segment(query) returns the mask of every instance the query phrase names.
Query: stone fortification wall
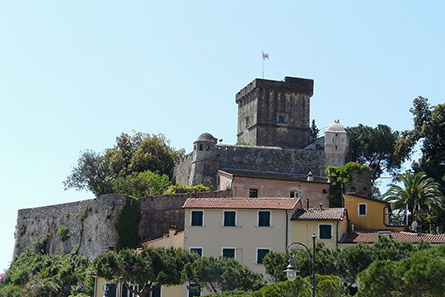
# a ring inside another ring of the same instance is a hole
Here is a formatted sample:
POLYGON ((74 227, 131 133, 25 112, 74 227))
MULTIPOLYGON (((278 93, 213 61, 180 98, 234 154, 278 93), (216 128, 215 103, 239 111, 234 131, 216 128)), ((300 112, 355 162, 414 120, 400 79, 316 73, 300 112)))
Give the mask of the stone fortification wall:
MULTIPOLYGON (((190 153, 187 157, 186 161, 178 163, 175 169, 175 173, 174 180, 189 185, 196 185, 201 183, 213 189, 217 189, 217 169, 232 169, 298 175, 306 176, 311 171, 314 176, 325 177, 326 175, 324 171, 327 166, 325 154, 323 150, 284 149, 276 147, 266 147, 234 145, 217 145, 209 151, 205 152, 205 158, 200 158, 192 159, 194 152, 190 153), (191 166, 190 175, 179 175, 179 172, 185 172, 184 167, 191 166)), ((201 151, 195 151, 198 155, 201 151)))
POLYGON ((28 247, 32 247, 34 242, 38 241, 48 235, 49 239, 46 247, 49 252, 57 254, 71 252, 78 248, 78 254, 90 257, 94 257, 106 250, 110 244, 115 244, 117 240, 117 235, 114 226, 114 220, 118 215, 120 210, 125 202, 124 197, 117 195, 109 196, 105 195, 97 199, 86 200, 77 202, 27 209, 22 209, 18 211, 17 222, 15 235, 16 239, 14 255, 19 255, 28 247), (56 232, 63 226, 67 228, 69 237, 63 242, 56 232))
MULTIPOLYGON (((86 257, 93 258, 105 252, 117 243, 118 235, 115 228, 115 224, 126 201, 125 195, 104 195, 99 198, 63 204, 18 210, 17 222, 15 234, 16 241, 14 251, 14 256, 19 255, 27 248, 31 248, 35 242, 48 236, 46 248, 48 252, 56 254, 69 253, 78 250, 78 254, 86 257), (67 228, 69 237, 64 241, 56 234, 62 225, 67 228)), ((182 206, 187 198, 194 197, 231 197, 231 191, 221 191, 223 192, 171 195, 156 197, 148 197, 141 199, 141 213, 142 217, 139 228, 141 238, 148 240, 155 239, 167 233, 171 225, 175 225, 178 230, 184 230, 184 213, 182 206)))
POLYGON ((220 168, 259 171, 280 173, 285 174, 302 175, 306 176, 308 172, 312 172, 314 176, 326 176, 324 171, 326 167, 324 150, 299 150, 264 147, 234 146, 224 145, 218 145, 215 150, 215 161, 220 168))
POLYGON ((186 185, 190 185, 192 183, 189 179, 191 174, 191 170, 193 157, 193 152, 183 156, 179 161, 178 159, 175 163, 173 174, 173 182, 176 183, 181 183, 186 185))

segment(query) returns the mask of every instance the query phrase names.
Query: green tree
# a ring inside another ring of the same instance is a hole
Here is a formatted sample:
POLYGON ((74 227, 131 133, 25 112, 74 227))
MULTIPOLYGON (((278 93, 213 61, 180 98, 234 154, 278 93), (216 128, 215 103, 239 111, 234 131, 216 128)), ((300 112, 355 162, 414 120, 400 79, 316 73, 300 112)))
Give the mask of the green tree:
MULTIPOLYGON (((340 251, 333 249, 326 248, 323 243, 316 243, 316 273, 328 275, 337 273, 335 263, 340 251)), ((264 257, 263 262, 266 273, 270 275, 275 282, 286 280, 286 273, 282 272, 287 268, 289 258, 285 253, 275 252, 270 252, 264 257)), ((311 259, 307 251, 302 249, 294 249, 292 252, 294 256, 294 264, 296 265, 296 269, 300 271, 300 276, 307 276, 311 275, 311 259)), ((312 249, 310 249, 310 250, 312 254, 312 249)))
POLYGON ((225 291, 241 290, 246 291, 251 291, 260 288, 263 284, 263 280, 262 275, 254 272, 245 266, 232 259, 208 257, 202 257, 185 267, 184 272, 184 278, 188 281, 196 284, 200 287, 203 287, 216 294, 225 291))
POLYGON ((140 251, 130 249, 122 250, 117 253, 108 252, 94 259, 92 265, 99 276, 111 280, 119 276, 122 277, 122 282, 130 292, 140 297, 145 297, 151 292, 163 285, 178 285, 183 283, 181 276, 184 266, 196 260, 196 254, 187 252, 183 249, 169 248, 147 248, 140 251), (128 284, 139 284, 139 290, 137 291, 128 284))
POLYGON ((338 275, 349 284, 348 288, 349 290, 349 286, 356 282, 358 273, 362 271, 368 267, 374 260, 374 251, 372 247, 364 244, 359 243, 351 247, 343 249, 338 256, 336 263, 338 275))
POLYGON ((0 283, 0 296, 6 296, 10 297, 21 296, 33 296, 38 297, 42 296, 55 297, 66 297, 73 294, 85 294, 92 295, 94 284, 93 278, 86 275, 89 265, 88 259, 73 254, 59 255, 54 255, 41 253, 39 249, 28 249, 13 261, 0 283))
POLYGON ((409 210, 415 217, 422 214, 424 215, 432 210, 432 208, 442 208, 442 202, 443 196, 439 189, 440 185, 431 178, 428 178, 423 172, 416 173, 406 172, 406 173, 398 175, 398 179, 402 182, 403 186, 395 184, 390 184, 388 190, 383 196, 385 200, 394 202, 394 209, 405 209, 407 205, 409 210))
MULTIPOLYGON (((65 189, 73 188, 79 190, 87 189, 97 196, 114 192, 113 187, 116 180, 140 172, 150 171, 155 172, 161 175, 165 174, 171 178, 173 171, 174 161, 184 154, 184 150, 177 150, 171 147, 168 141, 163 134, 152 135, 138 132, 131 135, 123 133, 116 138, 116 144, 111 148, 106 149, 104 153, 99 153, 89 150, 85 151, 78 160, 77 166, 73 168, 72 172, 64 183, 65 189)), ((122 183, 122 179, 118 182, 122 183)))
POLYGON ((160 175, 147 170, 143 172, 135 172, 129 175, 117 178, 113 184, 113 190, 115 193, 122 194, 136 198, 140 198, 148 196, 156 196, 160 195, 170 187, 171 183, 169 178, 166 174, 160 175))
POLYGON ((359 274, 359 297, 384 296, 392 297, 396 296, 413 297, 417 296, 436 297, 445 296, 445 284, 443 280, 445 273, 445 245, 416 252, 409 257, 399 261, 375 261, 365 270, 359 274))
MULTIPOLYGON (((312 296, 312 288, 309 276, 304 278, 298 277, 293 281, 284 281, 275 283, 264 287, 259 290, 252 293, 251 297, 308 297, 312 296)), ((319 275, 317 274, 315 279, 316 283, 316 297, 341 297, 345 296, 345 287, 339 277, 331 275, 319 275)))
POLYGON ((201 184, 194 186, 189 186, 179 183, 175 185, 170 185, 164 192, 163 194, 166 195, 176 194, 185 193, 191 193, 206 192, 210 192, 211 190, 210 188, 201 184))
POLYGON ((320 130, 316 125, 314 118, 311 123, 310 132, 310 138, 311 136, 312 141, 318 138, 318 135, 320 130))
POLYGON ((273 281, 275 282, 284 281, 286 280, 286 274, 283 272, 286 268, 288 264, 288 257, 285 253, 270 251, 263 259, 263 263, 265 268, 265 272, 271 276, 273 281))
POLYGON ((401 133, 397 131, 393 131, 389 126, 380 124, 375 128, 359 124, 359 126, 346 128, 349 139, 349 157, 351 161, 365 164, 371 168, 373 180, 374 181, 379 178, 382 173, 386 171, 392 174, 396 174, 400 169, 403 162, 409 158, 411 151, 399 141, 402 137, 401 133), (396 149, 396 144, 399 144, 399 149, 396 149))
POLYGON ((419 161, 414 163, 413 167, 416 172, 424 171, 428 177, 432 177, 445 188, 445 136, 445 104, 439 104, 435 106, 431 106, 426 98, 419 96, 413 100, 413 106, 410 110, 414 117, 413 122, 413 130, 404 131, 403 136, 399 144, 399 150, 408 149, 412 150, 417 143, 421 140, 421 147, 422 155, 419 161))

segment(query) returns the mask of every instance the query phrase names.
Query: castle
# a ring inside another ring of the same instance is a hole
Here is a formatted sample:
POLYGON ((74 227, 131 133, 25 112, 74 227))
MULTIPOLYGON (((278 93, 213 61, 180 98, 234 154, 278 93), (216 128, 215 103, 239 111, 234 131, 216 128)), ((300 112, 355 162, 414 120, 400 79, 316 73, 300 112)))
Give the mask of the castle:
MULTIPOLYGON (((328 185, 325 170, 328 165, 343 165, 348 151, 348 139, 345 129, 337 120, 325 132, 325 136, 311 141, 309 124, 310 110, 310 99, 313 93, 313 80, 289 77, 285 77, 283 81, 256 79, 235 95, 238 106, 238 145, 218 144, 218 139, 207 133, 201 134, 193 144, 193 151, 177 162, 174 171, 173 181, 189 185, 204 184, 214 190, 222 190, 220 177, 228 172, 236 172, 256 178, 261 175, 261 182, 267 181, 266 176, 292 183, 292 187, 298 186, 298 191, 288 187, 292 198, 311 196, 314 204, 322 200, 326 202, 328 185)), ((36 208, 19 210, 15 234, 16 240, 14 255, 19 255, 34 242, 50 234, 46 248, 50 253, 66 253, 77 249, 79 254, 92 258, 114 247, 118 237, 114 224, 126 200, 122 195, 105 195, 95 199, 36 208), (62 241, 55 235, 61 226, 67 227, 70 235, 66 241, 62 241)), ((149 197, 143 198, 141 202, 141 213, 142 217, 139 229, 140 236, 144 241, 160 237, 167 232, 171 225, 175 225, 179 231, 184 229, 184 212, 182 206, 188 197, 233 197, 232 189, 226 191, 188 195, 149 197)), ((258 189, 249 189, 249 198, 258 195, 258 189)))
POLYGON ((313 80, 291 77, 285 77, 283 81, 277 81, 261 79, 255 79, 236 94, 236 102, 238 106, 237 145, 218 144, 218 140, 209 133, 202 133, 193 144, 193 151, 177 162, 174 171, 173 181, 188 185, 203 184, 213 189, 218 189, 217 170, 228 171, 232 170, 265 173, 278 173, 282 175, 306 177, 309 172, 315 177, 326 178, 325 170, 328 165, 339 166, 344 165, 349 146, 347 134, 343 126, 337 120, 326 130, 324 136, 311 141, 310 132, 310 99, 313 94, 313 80))

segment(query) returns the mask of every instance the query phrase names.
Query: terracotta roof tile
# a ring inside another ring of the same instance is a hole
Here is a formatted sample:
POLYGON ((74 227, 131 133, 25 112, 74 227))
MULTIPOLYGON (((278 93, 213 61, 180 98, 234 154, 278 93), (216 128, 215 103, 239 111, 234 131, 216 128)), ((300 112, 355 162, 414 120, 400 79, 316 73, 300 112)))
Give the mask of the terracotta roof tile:
POLYGON ((190 198, 186 200, 182 208, 197 208, 220 209, 284 209, 293 209, 296 205, 299 199, 279 198, 190 198))
POLYGON ((423 240, 425 242, 440 244, 445 243, 445 234, 441 234, 415 233, 400 231, 395 231, 387 230, 383 231, 371 230, 361 231, 350 232, 342 242, 347 243, 373 243, 377 241, 379 235, 388 236, 392 236, 395 240, 405 242, 418 243, 423 240))
POLYGON ((343 219, 345 215, 345 209, 343 208, 329 208, 323 209, 315 208, 312 208, 308 209, 299 209, 292 215, 291 220, 343 220, 343 219))

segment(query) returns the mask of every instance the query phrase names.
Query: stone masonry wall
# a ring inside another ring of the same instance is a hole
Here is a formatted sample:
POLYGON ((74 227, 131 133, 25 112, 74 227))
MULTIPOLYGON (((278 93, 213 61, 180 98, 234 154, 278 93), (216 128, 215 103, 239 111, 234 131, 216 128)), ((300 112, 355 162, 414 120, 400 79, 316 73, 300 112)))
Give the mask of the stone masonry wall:
POLYGON ((179 160, 175 162, 174 170, 173 175, 173 182, 175 183, 179 183, 187 185, 190 185, 191 183, 189 179, 191 174, 192 161, 193 157, 193 153, 189 153, 183 157, 179 160))
MULTIPOLYGON (((105 252, 117 243, 118 235, 115 229, 115 224, 126 201, 125 195, 104 195, 99 198, 75 202, 28 209, 22 209, 18 211, 17 222, 15 234, 15 240, 14 256, 20 255, 26 248, 31 248, 34 242, 43 239, 48 233, 49 237, 46 248, 51 253, 58 254, 71 252, 78 248, 78 254, 89 258, 93 258, 105 252), (68 229, 69 237, 64 243, 56 233, 62 225, 68 229), (82 223, 81 217, 85 217, 82 223)), ((178 230, 184 230, 184 213, 182 206, 187 198, 194 197, 232 197, 231 191, 222 191, 220 192, 174 195, 155 197, 148 197, 141 199, 141 213, 142 217, 139 228, 140 235, 143 240, 149 240, 157 238, 167 233, 171 225, 175 225, 178 230)))
POLYGON ((323 150, 303 150, 283 149, 275 147, 257 147, 237 145, 218 145, 208 153, 208 157, 204 160, 200 161, 189 161, 194 152, 189 154, 185 162, 177 164, 176 168, 181 168, 180 170, 175 168, 174 179, 178 182, 184 183, 188 182, 187 185, 195 185, 201 183, 213 189, 217 189, 217 182, 216 178, 218 169, 232 169, 298 175, 306 176, 308 172, 312 172, 314 176, 325 177, 326 175, 324 171, 327 166, 325 154, 323 150), (194 176, 178 175, 180 172, 185 172, 184 168, 190 164, 193 168, 188 173, 194 176))

